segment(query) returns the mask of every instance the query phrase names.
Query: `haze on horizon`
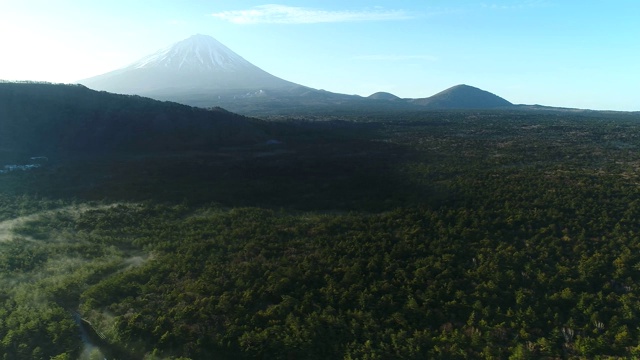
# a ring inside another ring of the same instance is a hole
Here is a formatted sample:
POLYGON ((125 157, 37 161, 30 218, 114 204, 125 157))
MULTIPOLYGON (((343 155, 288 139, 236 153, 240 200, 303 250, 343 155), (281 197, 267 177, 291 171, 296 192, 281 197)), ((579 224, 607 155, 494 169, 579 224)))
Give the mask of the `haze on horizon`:
POLYGON ((346 3, 333 0, 270 3, 253 1, 135 1, 22 0, 0 0, 0 79, 72 82, 121 68, 164 47, 198 33, 212 36, 255 65, 280 78, 310 87, 342 93, 366 96, 381 90, 403 97, 427 97, 453 85, 464 83, 490 91, 516 103, 604 110, 639 111, 640 47, 636 46, 640 31, 636 17, 640 10, 640 3, 633 1, 586 2, 551 0, 475 1, 354 1, 346 3))

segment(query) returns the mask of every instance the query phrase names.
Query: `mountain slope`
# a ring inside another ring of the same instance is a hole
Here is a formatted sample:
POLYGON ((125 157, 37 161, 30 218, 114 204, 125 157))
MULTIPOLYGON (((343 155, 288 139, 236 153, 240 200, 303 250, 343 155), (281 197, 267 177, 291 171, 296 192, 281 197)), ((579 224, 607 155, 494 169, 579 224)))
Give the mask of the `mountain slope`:
POLYGON ((36 155, 45 155, 51 152, 91 152, 184 150, 207 149, 218 146, 253 143, 262 139, 262 134, 247 118, 222 110, 205 110, 168 102, 161 102, 145 98, 97 92, 78 85, 58 85, 35 83, 0 83, 0 153, 20 152, 36 155))
POLYGON ((504 107, 513 105, 510 102, 492 93, 467 85, 457 85, 436 94, 428 98, 414 99, 410 101, 411 103, 427 107, 431 109, 486 109, 504 107))

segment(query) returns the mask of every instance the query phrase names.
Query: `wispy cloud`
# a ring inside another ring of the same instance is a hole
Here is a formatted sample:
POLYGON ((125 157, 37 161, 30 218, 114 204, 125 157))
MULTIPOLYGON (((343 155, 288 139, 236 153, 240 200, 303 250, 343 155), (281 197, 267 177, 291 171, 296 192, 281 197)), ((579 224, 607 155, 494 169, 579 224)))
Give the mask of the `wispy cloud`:
POLYGON ((363 55, 354 57, 354 59, 359 60, 382 61, 405 61, 412 60, 433 61, 437 61, 438 59, 437 57, 430 55, 392 55, 379 54, 375 55, 363 55))
POLYGON ((340 11, 334 11, 300 7, 295 7, 273 4, 269 4, 254 7, 246 10, 223 11, 211 14, 213 17, 236 24, 257 24, 261 23, 274 24, 300 24, 323 23, 377 21, 401 20, 413 18, 410 14, 403 10, 387 10, 380 8, 376 8, 357 11, 346 10, 340 11))

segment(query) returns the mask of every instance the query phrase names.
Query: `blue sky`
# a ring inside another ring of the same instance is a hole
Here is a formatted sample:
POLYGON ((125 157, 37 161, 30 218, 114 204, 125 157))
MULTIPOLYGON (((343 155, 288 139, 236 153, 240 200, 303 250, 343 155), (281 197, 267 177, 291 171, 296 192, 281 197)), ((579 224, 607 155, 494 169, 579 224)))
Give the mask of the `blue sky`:
POLYGON ((391 1, 294 1, 114 0, 0 0, 0 79, 72 82, 123 67, 142 57, 197 33, 211 35, 254 64, 278 77, 318 89, 366 96, 377 91, 387 91, 402 97, 426 97, 454 85, 463 83, 487 90, 516 103, 612 110, 640 110, 640 0, 583 1, 561 0, 463 1, 451 0, 391 1))

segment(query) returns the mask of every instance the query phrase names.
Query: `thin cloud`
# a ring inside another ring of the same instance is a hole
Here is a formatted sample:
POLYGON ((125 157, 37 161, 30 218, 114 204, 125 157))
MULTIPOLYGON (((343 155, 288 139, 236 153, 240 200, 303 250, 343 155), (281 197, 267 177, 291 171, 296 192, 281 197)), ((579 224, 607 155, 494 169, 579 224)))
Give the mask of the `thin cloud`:
POLYGON ((433 61, 437 61, 438 59, 437 57, 430 55, 389 55, 380 54, 376 55, 367 55, 357 56, 353 58, 357 60, 382 61, 403 61, 414 60, 433 61))
POLYGON ((295 7, 273 4, 268 4, 254 7, 246 10, 241 10, 225 11, 211 14, 213 17, 236 24, 299 24, 325 23, 348 22, 379 21, 402 20, 412 18, 408 13, 402 10, 385 10, 380 8, 376 8, 372 10, 350 11, 332 11, 300 7, 295 7))

